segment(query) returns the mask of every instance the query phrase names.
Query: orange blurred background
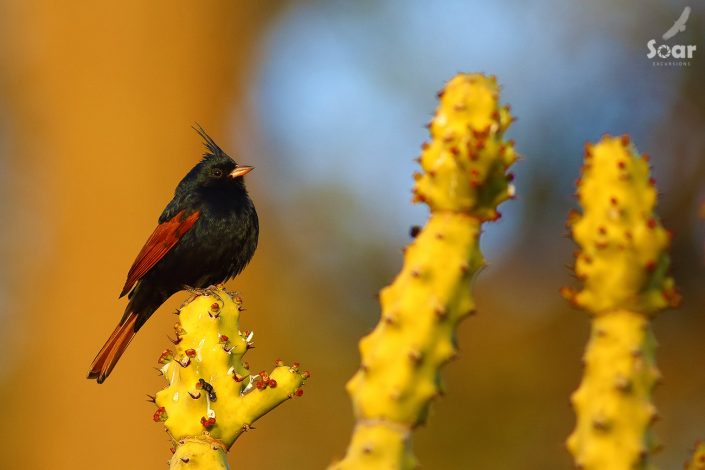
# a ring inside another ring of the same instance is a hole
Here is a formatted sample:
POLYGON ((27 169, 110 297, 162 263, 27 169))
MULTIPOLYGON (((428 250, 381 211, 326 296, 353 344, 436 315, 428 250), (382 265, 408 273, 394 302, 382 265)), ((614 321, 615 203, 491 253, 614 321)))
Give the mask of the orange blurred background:
MULTIPOLYGON (((703 242, 705 235, 697 216, 705 174, 705 56, 698 55, 685 67, 654 66, 646 56, 646 41, 667 29, 685 6, 676 1, 618 2, 482 2, 445 1, 324 2, 124 1, 98 3, 0 0, 0 281, 0 409, 0 469, 71 469, 166 468, 170 444, 145 397, 164 385, 153 369, 176 319, 171 313, 184 297, 177 294, 144 327, 107 382, 101 386, 85 379, 88 365, 122 313, 125 301, 116 299, 130 265, 181 177, 199 158, 203 147, 190 126, 197 121, 238 161, 257 167, 247 180, 262 223, 260 246, 251 266, 231 284, 246 300, 243 328, 254 329, 257 347, 246 357, 255 369, 270 368, 276 358, 300 362, 313 373, 303 396, 266 416, 232 448, 233 468, 320 469, 344 452, 353 419, 344 384, 358 366, 357 340, 375 325, 379 311, 373 296, 397 272, 410 225, 424 223, 424 208, 408 206, 411 175, 437 89, 457 70, 496 73, 519 120, 510 131, 525 159, 516 165, 519 199, 503 205, 504 220, 487 228, 483 245, 489 262, 475 286, 480 314, 460 327, 461 358, 444 370, 447 394, 415 437, 416 452, 426 469, 547 469, 571 467, 563 443, 574 422, 568 399, 581 375, 580 357, 588 335, 588 315, 569 309, 557 289, 571 280, 572 245, 563 227, 584 142, 605 133, 630 133, 640 150, 651 155, 662 198, 660 210, 665 225, 675 230, 673 271, 686 299, 682 309, 658 316, 654 331, 661 344, 657 360, 666 379, 655 395, 662 417, 655 429, 665 447, 656 462, 665 468, 679 467, 696 439, 705 437, 703 242)), ((678 38, 705 51, 704 7, 694 5, 687 31, 678 38)))

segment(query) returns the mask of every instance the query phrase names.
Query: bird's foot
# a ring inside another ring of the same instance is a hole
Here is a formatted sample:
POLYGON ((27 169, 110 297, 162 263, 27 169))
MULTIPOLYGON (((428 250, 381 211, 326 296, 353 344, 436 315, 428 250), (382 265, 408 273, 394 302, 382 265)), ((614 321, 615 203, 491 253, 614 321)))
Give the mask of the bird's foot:
POLYGON ((224 291, 232 297, 232 293, 224 289, 225 286, 223 282, 218 284, 209 286, 205 288, 198 288, 190 286, 184 285, 183 288, 191 294, 182 305, 180 308, 183 308, 186 304, 190 303, 193 299, 199 296, 211 296, 216 297, 222 302, 224 302, 219 292, 224 291))

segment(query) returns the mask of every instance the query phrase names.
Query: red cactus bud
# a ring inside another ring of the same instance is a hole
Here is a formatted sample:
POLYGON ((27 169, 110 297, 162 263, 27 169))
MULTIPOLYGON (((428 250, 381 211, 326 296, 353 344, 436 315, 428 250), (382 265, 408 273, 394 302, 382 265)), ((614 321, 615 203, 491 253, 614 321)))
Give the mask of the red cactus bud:
POLYGON ((271 378, 268 382, 268 386, 271 388, 275 388, 277 385, 277 384, 276 380, 272 379, 271 378))
POLYGON ((302 388, 298 388, 294 393, 297 397, 301 397, 302 396, 304 392, 302 388))
POLYGON ((575 298, 576 293, 575 290, 569 287, 561 287, 560 289, 560 293, 562 297, 569 301, 573 302, 575 298))
POLYGON ((284 366, 284 362, 280 359, 279 358, 275 360, 275 366, 278 367, 284 366))
POLYGON ((158 422, 166 420, 166 411, 164 407, 160 407, 154 412, 153 417, 153 421, 158 422))
POLYGON ((223 343, 227 342, 229 339, 230 338, 226 335, 221 334, 219 337, 219 341, 223 343))
POLYGON ((210 308, 214 311, 216 312, 220 310, 220 306, 219 303, 216 302, 212 304, 210 308))
POLYGON ((173 352, 169 349, 165 349, 161 354, 157 362, 161 364, 165 364, 172 360, 173 356, 173 352))
POLYGON ((307 370, 302 373, 302 377, 305 379, 307 379, 311 376, 310 371, 307 370))

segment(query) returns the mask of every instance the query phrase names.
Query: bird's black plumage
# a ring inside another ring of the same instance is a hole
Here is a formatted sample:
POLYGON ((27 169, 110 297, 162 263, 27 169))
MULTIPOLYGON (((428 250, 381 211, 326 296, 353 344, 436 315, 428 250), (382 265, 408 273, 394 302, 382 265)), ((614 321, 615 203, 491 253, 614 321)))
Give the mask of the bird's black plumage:
POLYGON ((202 159, 178 184, 174 196, 160 216, 158 226, 133 264, 122 294, 128 293, 128 304, 119 325, 94 360, 88 376, 102 382, 108 375, 134 335, 159 306, 173 294, 187 286, 201 288, 225 282, 240 273, 251 259, 257 246, 259 229, 257 214, 242 177, 253 168, 239 165, 220 148, 199 126, 196 131, 203 137, 207 151, 202 159))

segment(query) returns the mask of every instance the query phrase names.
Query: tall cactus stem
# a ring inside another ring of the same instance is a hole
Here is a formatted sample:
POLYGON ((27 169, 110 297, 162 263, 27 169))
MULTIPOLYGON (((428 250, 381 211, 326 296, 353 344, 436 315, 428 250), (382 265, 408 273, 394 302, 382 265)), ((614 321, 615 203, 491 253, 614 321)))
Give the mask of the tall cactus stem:
POLYGON ((393 283, 380 292, 381 320, 373 331, 360 341, 361 367, 347 385, 357 422, 345 458, 332 465, 332 469, 410 469, 417 465, 411 446, 411 431, 426 420, 430 402, 441 393, 440 368, 457 355, 455 332, 460 320, 475 311, 470 285, 475 274, 484 264, 478 245, 482 222, 498 219, 497 205, 514 195, 514 190, 506 171, 517 158, 512 143, 502 139, 512 120, 508 108, 499 105, 499 89, 494 78, 477 75, 461 74, 452 79, 441 93, 439 107, 430 125, 431 140, 422 146, 420 162, 423 172, 416 174, 413 201, 426 203, 432 211, 428 222, 405 251, 403 267, 393 283))
POLYGON ((650 319, 659 309, 677 305, 679 298, 672 278, 668 275, 670 235, 661 225, 654 211, 657 195, 653 180, 649 176, 648 157, 638 154, 628 137, 606 137, 594 146, 588 145, 577 193, 583 212, 570 214, 569 223, 574 239, 580 248, 576 262, 576 275, 584 282, 581 290, 564 289, 563 293, 574 305, 587 309, 592 315, 592 332, 584 358, 585 370, 580 386, 572 397, 577 423, 566 444, 577 467, 586 470, 611 470, 655 469, 650 457, 658 447, 652 435, 651 426, 658 416, 652 401, 652 390, 661 377, 654 360, 656 343, 651 330, 650 319))

